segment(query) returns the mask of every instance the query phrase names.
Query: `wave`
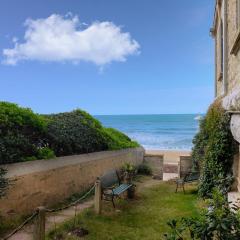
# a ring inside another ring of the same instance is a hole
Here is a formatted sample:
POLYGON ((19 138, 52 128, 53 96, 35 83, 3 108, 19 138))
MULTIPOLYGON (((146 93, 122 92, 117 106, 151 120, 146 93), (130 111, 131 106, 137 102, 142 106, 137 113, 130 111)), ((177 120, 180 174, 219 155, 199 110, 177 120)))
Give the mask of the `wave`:
POLYGON ((197 132, 199 128, 199 122, 195 120, 196 114, 180 114, 166 115, 143 115, 105 116, 96 116, 105 126, 115 128, 123 132, 133 139, 139 142, 143 146, 147 149, 173 149, 190 150, 192 147, 192 140, 194 136, 197 132))

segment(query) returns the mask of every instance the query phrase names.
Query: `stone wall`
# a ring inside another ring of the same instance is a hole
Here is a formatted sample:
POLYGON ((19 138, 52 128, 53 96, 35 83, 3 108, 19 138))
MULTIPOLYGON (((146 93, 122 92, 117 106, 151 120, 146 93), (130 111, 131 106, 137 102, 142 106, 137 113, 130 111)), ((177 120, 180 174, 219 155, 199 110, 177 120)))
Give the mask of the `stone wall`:
POLYGON ((191 156, 180 156, 179 167, 179 177, 181 178, 185 176, 187 172, 188 174, 189 170, 190 172, 192 168, 192 160, 191 156))
POLYGON ((144 158, 144 163, 148 165, 149 165, 153 172, 153 176, 158 179, 163 179, 163 163, 164 157, 163 155, 151 154, 146 154, 144 158))
MULTIPOLYGON (((227 74, 226 73, 227 81, 227 91, 223 101, 223 106, 228 110, 232 109, 236 109, 240 110, 240 66, 240 51, 233 53, 232 51, 233 47, 236 42, 237 36, 240 35, 240 24, 238 27, 237 24, 237 0, 230 0, 232 1, 227 1, 227 37, 226 35, 227 42, 225 43, 227 47, 227 54, 226 58, 227 74)), ((219 51, 217 47, 216 49, 216 55, 220 56, 219 55, 219 51)), ((216 67, 218 70, 218 63, 216 67)), ((220 94, 216 95, 220 97, 220 94)))
POLYGON ((4 165, 8 170, 8 177, 14 181, 8 192, 7 196, 0 200, 0 214, 7 217, 30 214, 37 207, 43 205, 49 207, 65 199, 71 195, 78 192, 82 192, 89 188, 95 182, 96 178, 100 176, 109 170, 120 168, 124 162, 130 162, 136 164, 142 164, 145 152, 143 148, 135 148, 133 149, 127 149, 116 151, 110 151, 86 154, 58 158, 50 160, 42 160, 4 165))
POLYGON ((227 40, 228 38, 228 43, 227 43, 229 51, 228 62, 228 94, 235 89, 240 86, 240 51, 235 55, 230 53, 232 52, 231 51, 235 42, 238 33, 239 33, 240 29, 237 25, 237 20, 236 22, 237 16, 236 17, 237 11, 237 0, 230 0, 232 1, 228 1, 227 19, 228 27, 228 33, 227 40))
POLYGON ((217 97, 223 96, 223 80, 222 75, 223 73, 221 65, 222 54, 222 50, 221 35, 221 21, 223 22, 223 25, 226 31, 226 39, 224 43, 225 52, 224 61, 224 65, 226 65, 226 75, 225 73, 226 89, 225 96, 224 107, 228 109, 232 108, 236 103, 233 98, 238 97, 240 102, 239 94, 235 94, 236 91, 240 93, 240 87, 239 89, 240 81, 240 51, 233 52, 233 46, 235 45, 237 37, 240 35, 240 24, 237 23, 237 0, 233 0, 229 1, 225 0, 222 0, 220 6, 216 5, 215 34, 214 32, 215 42, 215 80, 217 97), (224 18, 226 15, 226 25, 224 25, 224 18), (224 9, 224 1, 226 1, 226 9, 224 9))

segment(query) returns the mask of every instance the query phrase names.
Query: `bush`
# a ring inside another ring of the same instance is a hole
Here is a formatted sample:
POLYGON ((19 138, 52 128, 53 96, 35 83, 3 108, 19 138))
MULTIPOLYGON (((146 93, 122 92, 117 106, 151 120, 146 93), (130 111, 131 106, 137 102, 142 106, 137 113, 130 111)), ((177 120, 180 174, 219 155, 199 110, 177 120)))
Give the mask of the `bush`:
POLYGON ((37 155, 39 160, 40 159, 51 159, 56 157, 54 151, 47 147, 44 147, 39 149, 37 155))
POLYGON ((230 129, 230 116, 225 111, 222 107, 220 102, 218 101, 211 105, 204 120, 200 123, 200 131, 194 139, 193 158, 196 166, 200 167, 201 171, 201 175, 199 188, 199 192, 200 196, 205 197, 210 197, 213 187, 214 189, 217 185, 224 194, 229 190, 232 182, 232 167, 233 159, 235 151, 235 142, 232 136, 230 129))
POLYGON ((236 205, 230 208, 228 203, 226 199, 218 189, 213 189, 212 195, 213 199, 208 201, 208 209, 203 209, 199 217, 195 218, 183 218, 179 221, 175 220, 168 222, 168 224, 171 230, 169 233, 165 234, 165 239, 170 240, 198 239, 211 240, 236 240, 240 239, 240 215, 239 209, 236 205))
POLYGON ((15 104, 4 102, 0 102, 0 164, 12 163, 22 161, 26 158, 37 154, 38 148, 44 145, 44 136, 46 127, 46 123, 43 117, 33 113, 30 109, 26 108, 22 108, 15 104))
POLYGON ((208 138, 208 134, 206 131, 205 126, 206 118, 204 118, 200 120, 200 131, 197 133, 193 139, 193 144, 194 146, 192 150, 193 169, 193 170, 197 170, 196 171, 202 168, 202 164, 204 160, 205 153, 206 151, 208 138))
POLYGON ((131 140, 128 136, 117 130, 112 128, 104 128, 104 131, 106 135, 107 139, 107 143, 109 150, 117 150, 125 148, 130 148, 137 147, 140 145, 136 142, 131 140))
POLYGON ((145 175, 152 175, 152 171, 151 167, 146 164, 140 164, 137 169, 138 173, 138 174, 145 175))
POLYGON ((81 110, 76 110, 71 112, 48 115, 40 115, 33 113, 30 109, 20 107, 15 104, 4 102, 0 102, 0 164, 4 164, 25 161, 30 161, 38 159, 45 159, 54 158, 55 156, 63 156, 101 151, 106 150, 116 150, 126 148, 137 147, 138 144, 119 131, 109 128, 104 128, 100 122, 87 113, 81 110))
POLYGON ((107 150, 108 148, 107 137, 101 124, 95 119, 85 112, 80 110, 75 110, 75 111, 64 113, 62 113, 46 116, 48 120, 48 140, 50 148, 54 150, 55 154, 58 156, 62 156, 75 154, 95 152, 98 151, 107 150))
POLYGON ((139 146, 136 142, 131 141, 129 137, 122 133, 114 129, 110 128, 104 128, 100 122, 87 113, 81 110, 77 110, 70 112, 51 115, 45 116, 48 120, 48 139, 50 146, 54 151, 57 156, 61 156, 74 154, 87 153, 106 150, 116 150, 126 148, 136 147, 139 146))

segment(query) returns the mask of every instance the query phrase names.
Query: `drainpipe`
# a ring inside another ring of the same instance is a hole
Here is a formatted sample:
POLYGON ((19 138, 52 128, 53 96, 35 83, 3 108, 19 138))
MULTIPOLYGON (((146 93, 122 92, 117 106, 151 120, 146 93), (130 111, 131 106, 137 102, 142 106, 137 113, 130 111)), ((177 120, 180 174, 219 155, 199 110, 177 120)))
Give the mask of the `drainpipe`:
POLYGON ((227 37, 228 31, 227 14, 228 9, 227 6, 227 0, 223 0, 223 35, 223 55, 224 53, 223 60, 223 87, 224 95, 228 94, 227 93, 228 87, 228 64, 227 66, 228 60, 228 44, 227 37))

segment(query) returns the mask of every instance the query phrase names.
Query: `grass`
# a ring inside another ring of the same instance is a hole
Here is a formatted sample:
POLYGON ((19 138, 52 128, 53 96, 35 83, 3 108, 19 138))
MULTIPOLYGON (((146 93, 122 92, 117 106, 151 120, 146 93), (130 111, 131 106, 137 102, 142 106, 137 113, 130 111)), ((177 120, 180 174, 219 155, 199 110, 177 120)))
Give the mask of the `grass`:
POLYGON ((131 201, 119 200, 117 204, 117 211, 115 211, 109 203, 104 203, 102 215, 98 216, 94 213, 93 209, 88 209, 78 215, 74 221, 74 219, 59 226, 56 229, 49 232, 46 239, 59 239, 74 240, 79 238, 73 236, 69 236, 69 232, 76 228, 81 227, 88 230, 89 234, 80 239, 91 240, 137 240, 135 239, 148 240, 163 239, 163 234, 168 231, 167 221, 176 218, 180 218, 184 216, 197 216, 198 212, 198 203, 197 194, 194 186, 187 186, 187 193, 184 195, 181 191, 177 194, 174 193, 175 185, 168 183, 160 183, 154 186, 147 186, 145 177, 144 182, 139 184, 136 199, 131 201))

